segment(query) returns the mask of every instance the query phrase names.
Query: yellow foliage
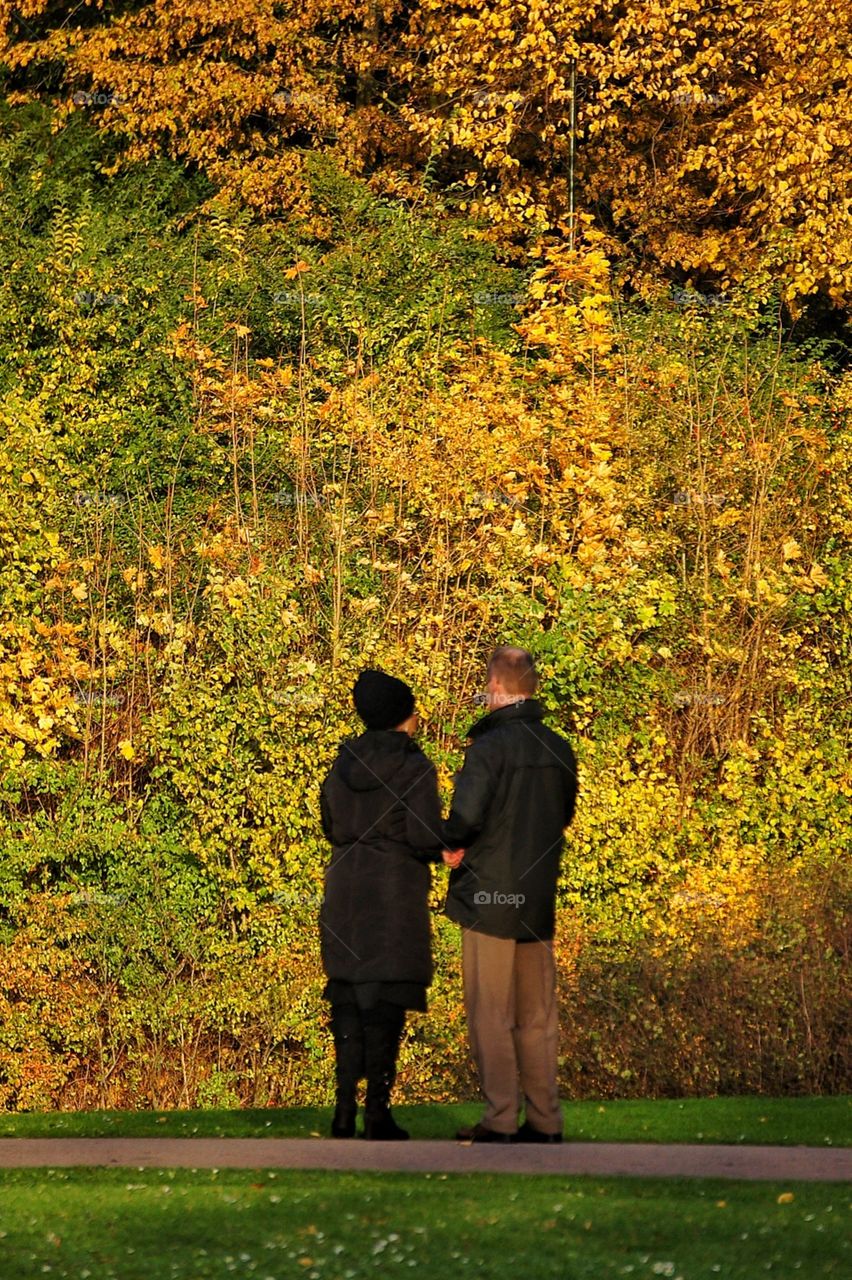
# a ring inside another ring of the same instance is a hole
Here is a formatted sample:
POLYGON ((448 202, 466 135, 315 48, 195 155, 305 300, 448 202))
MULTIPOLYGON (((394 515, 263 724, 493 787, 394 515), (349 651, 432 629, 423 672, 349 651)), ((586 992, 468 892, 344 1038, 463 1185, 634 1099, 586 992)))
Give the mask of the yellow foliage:
MULTIPOLYGON (((41 62, 65 65, 66 87, 57 122, 97 101, 99 123, 124 138, 129 163, 166 151, 206 170, 226 197, 268 216, 295 212, 321 236, 329 234, 328 218, 312 209, 299 139, 304 134, 334 153, 343 171, 368 175, 372 189, 407 200, 421 196, 424 172, 439 156, 455 164, 469 194, 461 208, 484 221, 485 233, 509 245, 581 229, 581 209, 607 208, 630 281, 645 292, 651 263, 658 278, 674 269, 690 280, 709 276, 724 292, 760 267, 766 288, 779 278, 784 299, 794 314, 809 294, 819 291, 834 305, 846 305, 852 293, 852 220, 849 216, 852 95, 848 48, 849 0, 718 6, 710 0, 657 0, 649 7, 605 1, 592 9, 578 0, 485 0, 475 5, 425 0, 403 10, 397 0, 379 7, 370 0, 306 0, 296 7, 260 0, 211 18, 206 0, 157 0, 120 15, 103 12, 77 27, 57 18, 41 38, 16 22, 14 5, 0 3, 0 47, 13 74, 41 62)), ((27 20, 51 18, 50 0, 29 0, 27 20)), ((239 233, 230 233, 229 252, 242 253, 239 233)))

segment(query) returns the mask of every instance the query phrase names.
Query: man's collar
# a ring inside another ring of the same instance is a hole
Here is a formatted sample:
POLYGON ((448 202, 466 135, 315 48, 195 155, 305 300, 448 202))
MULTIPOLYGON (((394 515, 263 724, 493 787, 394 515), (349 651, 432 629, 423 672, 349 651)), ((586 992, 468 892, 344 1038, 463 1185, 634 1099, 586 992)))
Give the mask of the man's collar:
POLYGON ((482 717, 472 725, 467 736, 473 738, 493 727, 514 721, 525 721, 542 719, 546 710, 536 698, 526 697, 514 703, 497 708, 482 717))

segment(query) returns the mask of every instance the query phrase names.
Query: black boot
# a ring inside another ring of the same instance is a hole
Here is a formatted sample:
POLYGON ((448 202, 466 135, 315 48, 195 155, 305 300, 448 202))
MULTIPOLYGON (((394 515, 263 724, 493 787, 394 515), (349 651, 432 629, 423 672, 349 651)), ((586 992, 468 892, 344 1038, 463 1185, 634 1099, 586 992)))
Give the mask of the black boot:
POLYGON ((365 1074, 364 1039, 360 1011, 355 1004, 332 1004, 331 1027, 334 1039, 336 1060, 336 1107, 331 1126, 331 1136, 338 1138, 354 1138, 357 1112, 357 1084, 365 1074))
POLYGON ((355 1136, 356 1128, 357 1102, 343 1103, 338 1100, 331 1124, 331 1136, 337 1138, 351 1138, 355 1136))
POLYGON ((396 1124, 389 1110, 390 1095, 396 1076, 396 1062, 406 1013, 402 1007, 380 1000, 373 1009, 364 1011, 365 1060, 367 1083, 364 1129, 363 1137, 370 1140, 406 1140, 410 1134, 396 1124))

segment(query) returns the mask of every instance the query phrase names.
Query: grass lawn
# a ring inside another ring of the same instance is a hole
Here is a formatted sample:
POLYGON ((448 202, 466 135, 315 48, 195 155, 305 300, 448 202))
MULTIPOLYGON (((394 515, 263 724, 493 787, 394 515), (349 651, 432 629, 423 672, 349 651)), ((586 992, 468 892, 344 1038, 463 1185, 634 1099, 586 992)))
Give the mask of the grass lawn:
POLYGON ((91 1280, 213 1280, 233 1276, 263 1280, 345 1280, 382 1274, 444 1280, 461 1273, 505 1280, 629 1277, 633 1280, 741 1280, 839 1277, 852 1275, 848 1185, 747 1183, 724 1180, 600 1179, 555 1176, 354 1174, 282 1171, 88 1169, 0 1170, 0 1270, 4 1280, 29 1280, 43 1276, 91 1280))
MULTIPOLYGON (((565 1102, 565 1137, 567 1141, 660 1142, 852 1146, 852 1096, 772 1099, 742 1096, 649 1101, 639 1100, 565 1102)), ((0 1137, 101 1136, 172 1136, 291 1137, 328 1136, 331 1107, 232 1111, 224 1110, 0 1113, 0 1137)), ((416 1139, 451 1139, 457 1127, 480 1118, 481 1107, 469 1104, 394 1106, 394 1114, 416 1139)))

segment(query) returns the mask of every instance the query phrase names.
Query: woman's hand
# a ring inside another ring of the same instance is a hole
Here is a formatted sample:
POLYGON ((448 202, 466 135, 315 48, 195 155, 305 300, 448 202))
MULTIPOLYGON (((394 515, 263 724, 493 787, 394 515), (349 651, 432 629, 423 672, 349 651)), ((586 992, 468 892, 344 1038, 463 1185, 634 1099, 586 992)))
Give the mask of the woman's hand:
POLYGON ((456 869, 460 864, 464 856, 465 850, 461 848, 456 850, 448 850, 446 849, 442 851, 442 858, 445 864, 452 869, 456 869))

